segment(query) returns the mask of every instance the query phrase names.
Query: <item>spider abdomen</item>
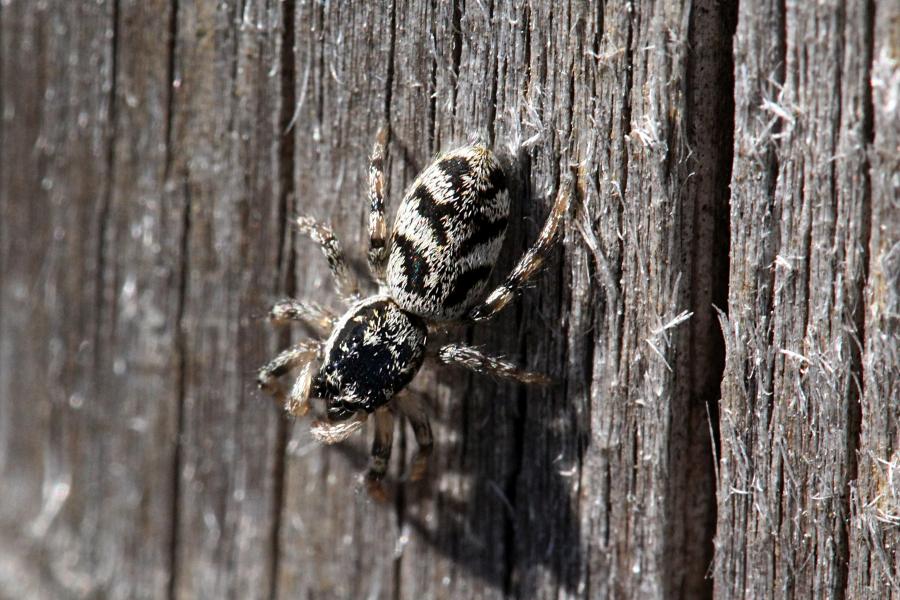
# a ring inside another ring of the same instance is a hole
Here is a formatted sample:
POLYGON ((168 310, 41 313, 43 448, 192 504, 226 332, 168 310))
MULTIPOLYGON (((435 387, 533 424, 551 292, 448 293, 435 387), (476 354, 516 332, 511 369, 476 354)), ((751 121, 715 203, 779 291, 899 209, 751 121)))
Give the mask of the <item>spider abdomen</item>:
POLYGON ((387 281, 391 297, 404 310, 428 319, 448 320, 460 317, 480 299, 503 244, 509 213, 509 197, 502 168, 492 152, 483 146, 476 145, 459 149, 441 156, 421 173, 405 196, 395 219, 387 270, 387 281))

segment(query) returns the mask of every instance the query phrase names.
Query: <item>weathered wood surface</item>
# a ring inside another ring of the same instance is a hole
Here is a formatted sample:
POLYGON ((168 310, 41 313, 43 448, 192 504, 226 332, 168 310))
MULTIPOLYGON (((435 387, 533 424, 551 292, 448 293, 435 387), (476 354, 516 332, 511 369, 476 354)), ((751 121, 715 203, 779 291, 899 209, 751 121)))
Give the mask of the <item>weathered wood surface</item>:
POLYGON ((735 40, 735 154, 731 191, 731 261, 728 314, 722 318, 728 352, 720 411, 719 509, 715 574, 718 597, 825 597, 872 598, 898 594, 897 524, 898 490, 880 482, 899 466, 892 453, 897 443, 898 377, 896 308, 898 272, 890 257, 897 252, 897 107, 888 100, 897 97, 897 7, 889 3, 876 7, 881 27, 874 32, 875 6, 837 1, 788 4, 772 2, 741 8, 735 40), (872 73, 873 38, 887 81, 880 85, 872 73), (873 105, 872 92, 882 88, 873 105))
POLYGON ((900 258, 897 6, 891 3, 741 3, 689 1, 375 3, 268 1, 111 0, 92 2, 6 0, 0 11, 0 597, 64 598, 477 598, 536 597, 633 598, 900 597, 898 325, 900 258), (422 372, 413 387, 430 399, 437 447, 425 482, 408 483, 403 472, 415 443, 399 429, 385 506, 367 499, 357 481, 367 459, 369 435, 327 449, 312 442, 306 421, 290 422, 252 385, 257 365, 303 332, 275 331, 261 318, 270 302, 287 293, 335 305, 326 266, 317 249, 286 226, 289 215, 303 213, 332 222, 354 261, 362 265, 365 238, 365 161, 377 128, 389 122, 389 207, 436 152, 478 134, 504 154, 514 180, 515 213, 499 272, 506 272, 536 235, 562 177, 575 176, 577 202, 558 253, 523 299, 494 322, 459 336, 558 378, 551 389, 527 389, 450 370, 422 372))
POLYGON ((900 8, 886 3, 875 7, 874 20, 871 81, 873 142, 867 153, 871 167, 868 181, 871 198, 867 281, 860 318, 865 330, 861 378, 861 428, 858 446, 858 480, 851 488, 851 548, 847 597, 900 598, 900 445, 900 187, 897 182, 900 171, 900 8))

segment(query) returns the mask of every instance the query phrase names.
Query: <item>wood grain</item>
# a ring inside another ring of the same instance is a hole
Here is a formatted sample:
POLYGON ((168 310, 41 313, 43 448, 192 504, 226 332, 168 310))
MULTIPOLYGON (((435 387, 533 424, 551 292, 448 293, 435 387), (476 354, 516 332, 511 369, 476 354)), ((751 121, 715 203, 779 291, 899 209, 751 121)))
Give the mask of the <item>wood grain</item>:
POLYGON ((861 356, 872 343, 865 317, 867 277, 874 273, 869 256, 873 228, 883 224, 896 231, 885 212, 893 201, 873 194, 872 181, 883 179, 886 165, 872 164, 872 5, 835 2, 812 5, 772 3, 741 9, 735 41, 735 149, 731 205, 731 268, 727 317, 722 319, 729 354, 722 388, 716 583, 717 597, 876 597, 892 589, 884 577, 871 589, 857 583, 848 588, 848 568, 873 542, 877 553, 891 550, 850 530, 861 526, 851 522, 851 493, 859 459, 867 454, 887 457, 884 447, 861 446, 860 423, 878 423, 896 398, 884 369, 897 365, 889 352, 874 362, 861 356), (865 381, 888 386, 876 402, 865 381))
POLYGON ((313 2, 305 0, 100 0, 92 2, 5 0, 0 12, 0 598, 898 598, 898 301, 898 9, 890 3, 662 1, 313 2), (288 225, 294 214, 330 221, 366 287, 366 160, 378 128, 390 126, 386 171, 389 215, 418 171, 440 151, 479 137, 498 151, 510 176, 514 207, 506 246, 493 278, 499 282, 536 237, 560 183, 572 178, 576 197, 557 252, 520 301, 489 323, 452 335, 554 378, 552 387, 528 388, 429 365, 411 387, 425 398, 434 424, 435 451, 424 482, 406 481, 415 442, 407 425, 398 425, 384 504, 367 497, 361 483, 372 431, 330 448, 313 442, 308 419, 289 420, 272 400, 255 389, 255 368, 306 331, 271 326, 264 317, 270 303, 289 294, 339 308, 321 252, 288 225))

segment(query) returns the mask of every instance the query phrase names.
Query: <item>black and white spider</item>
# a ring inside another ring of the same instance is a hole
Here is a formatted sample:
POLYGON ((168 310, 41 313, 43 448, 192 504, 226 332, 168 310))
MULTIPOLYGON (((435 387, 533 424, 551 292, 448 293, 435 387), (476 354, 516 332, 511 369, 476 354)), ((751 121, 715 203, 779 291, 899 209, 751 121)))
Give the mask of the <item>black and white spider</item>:
POLYGON ((508 221, 510 200, 502 168, 492 152, 482 145, 469 145, 441 155, 418 176, 401 202, 387 246, 388 234, 384 216, 384 160, 387 134, 383 128, 376 138, 369 171, 369 269, 379 285, 379 294, 362 298, 332 229, 304 216, 296 219, 295 225, 320 245, 327 259, 339 294, 350 307, 341 317, 313 303, 288 298, 272 306, 269 317, 276 322, 301 321, 328 339, 304 341, 286 350, 259 370, 258 386, 275 394, 293 416, 308 413, 310 397, 325 400, 327 420, 313 423, 313 436, 326 443, 340 442, 362 426, 369 414, 375 413, 375 436, 367 479, 373 492, 378 491, 390 457, 393 433, 393 410, 406 416, 411 423, 419 449, 409 473, 412 480, 422 477, 433 443, 429 420, 419 398, 404 391, 428 355, 443 364, 462 366, 477 372, 527 383, 546 382, 544 375, 522 371, 510 363, 461 344, 429 345, 429 335, 450 324, 482 321, 493 317, 514 298, 545 261, 569 204, 569 184, 563 184, 537 242, 530 248, 504 282, 479 303, 502 245, 508 221), (286 396, 275 379, 296 367, 303 370, 286 396))

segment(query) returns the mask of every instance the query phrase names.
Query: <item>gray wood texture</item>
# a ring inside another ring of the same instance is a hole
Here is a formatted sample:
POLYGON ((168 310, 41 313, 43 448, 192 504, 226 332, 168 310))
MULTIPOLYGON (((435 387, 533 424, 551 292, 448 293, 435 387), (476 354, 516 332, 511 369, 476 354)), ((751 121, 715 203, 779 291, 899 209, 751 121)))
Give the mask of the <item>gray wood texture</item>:
POLYGON ((900 598, 900 222, 899 7, 893 2, 726 2, 707 0, 317 2, 290 0, 5 0, 0 3, 0 598, 900 598), (477 135, 495 147, 508 166, 515 204, 505 250, 494 277, 498 281, 535 238, 562 179, 574 178, 575 206, 552 260, 519 302, 489 324, 458 331, 458 338, 552 375, 558 383, 545 389, 498 383, 460 370, 425 368, 412 386, 429 404, 437 444, 425 481, 408 482, 404 473, 416 445, 408 428, 398 426, 384 504, 371 500, 358 483, 367 460, 372 428, 341 445, 323 448, 310 437, 308 420, 292 421, 254 385, 257 366, 306 331, 273 328, 263 316, 271 302, 290 294, 337 307, 325 260, 287 224, 296 213, 331 222, 356 266, 365 272, 367 156, 377 129, 389 124, 388 212, 434 154, 477 135))
POLYGON ((731 189, 731 258, 728 315, 721 318, 728 352, 720 410, 719 508, 715 573, 717 597, 898 597, 897 489, 879 478, 896 472, 898 379, 896 311, 898 273, 893 256, 898 251, 897 144, 897 76, 897 6, 850 3, 837 2, 806 4, 763 3, 740 12, 735 40, 735 155, 731 189), (873 45, 880 57, 883 81, 872 69, 873 45))

